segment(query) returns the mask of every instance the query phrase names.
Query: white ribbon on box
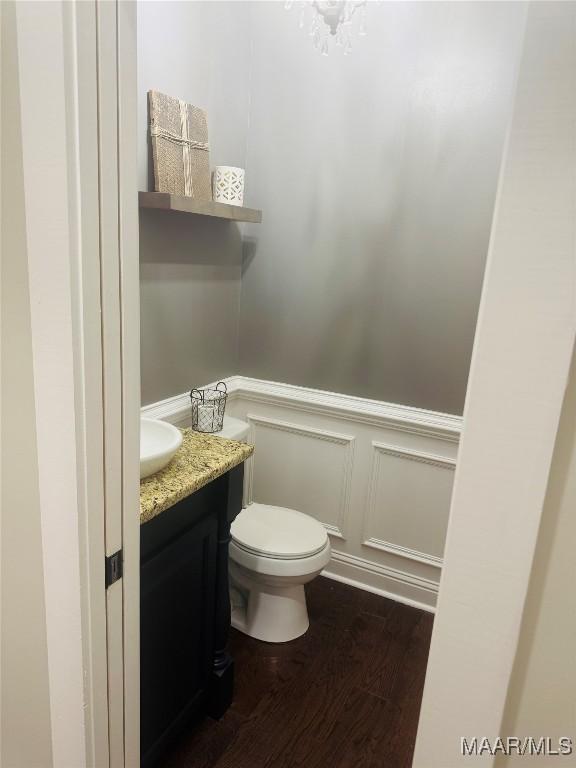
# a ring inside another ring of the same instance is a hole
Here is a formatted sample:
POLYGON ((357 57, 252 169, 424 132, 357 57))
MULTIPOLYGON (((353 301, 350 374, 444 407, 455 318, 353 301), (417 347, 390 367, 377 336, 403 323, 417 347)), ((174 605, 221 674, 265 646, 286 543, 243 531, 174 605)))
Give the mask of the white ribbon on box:
POLYGON ((182 146, 184 174, 184 187, 186 196, 193 196, 193 176, 190 149, 197 149, 209 151, 209 143, 193 140, 189 138, 188 127, 187 103, 179 99, 181 130, 181 135, 178 135, 167 129, 155 126, 151 127, 151 136, 160 137, 173 142, 182 146))

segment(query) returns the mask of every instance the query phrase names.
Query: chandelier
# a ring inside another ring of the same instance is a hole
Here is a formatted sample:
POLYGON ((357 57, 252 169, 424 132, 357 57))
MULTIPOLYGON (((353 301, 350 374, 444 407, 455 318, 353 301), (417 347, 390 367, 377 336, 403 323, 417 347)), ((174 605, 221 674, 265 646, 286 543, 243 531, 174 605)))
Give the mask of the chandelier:
MULTIPOLYGON (((311 20, 309 24, 309 35, 312 39, 315 48, 320 51, 323 56, 328 56, 332 39, 335 45, 342 48, 345 55, 350 55, 352 51, 353 22, 359 15, 358 35, 362 36, 366 35, 367 0, 308 0, 297 4, 300 6, 299 25, 301 29, 306 26, 307 12, 311 10, 311 20)), ((292 0, 286 0, 285 5, 286 10, 290 10, 293 5, 292 0)))

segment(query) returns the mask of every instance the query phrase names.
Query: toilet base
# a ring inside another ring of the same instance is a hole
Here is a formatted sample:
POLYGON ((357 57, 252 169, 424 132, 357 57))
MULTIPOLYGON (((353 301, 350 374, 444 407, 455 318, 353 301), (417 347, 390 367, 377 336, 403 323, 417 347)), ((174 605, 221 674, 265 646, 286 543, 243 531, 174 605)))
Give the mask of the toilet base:
POLYGON ((256 584, 237 567, 230 570, 235 572, 231 577, 231 598, 232 610, 231 623, 234 628, 258 640, 274 643, 288 642, 302 635, 308 630, 309 624, 305 593, 303 585, 289 583, 279 586, 258 583, 256 584))

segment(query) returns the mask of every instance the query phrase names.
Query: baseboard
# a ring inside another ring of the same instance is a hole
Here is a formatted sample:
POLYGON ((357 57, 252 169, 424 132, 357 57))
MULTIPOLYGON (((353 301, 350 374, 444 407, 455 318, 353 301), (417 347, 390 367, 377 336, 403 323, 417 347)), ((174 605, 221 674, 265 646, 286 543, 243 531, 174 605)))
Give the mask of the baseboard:
POLYGON ((413 607, 434 613, 439 585, 435 582, 358 557, 339 552, 333 550, 331 561, 322 573, 323 576, 413 607))

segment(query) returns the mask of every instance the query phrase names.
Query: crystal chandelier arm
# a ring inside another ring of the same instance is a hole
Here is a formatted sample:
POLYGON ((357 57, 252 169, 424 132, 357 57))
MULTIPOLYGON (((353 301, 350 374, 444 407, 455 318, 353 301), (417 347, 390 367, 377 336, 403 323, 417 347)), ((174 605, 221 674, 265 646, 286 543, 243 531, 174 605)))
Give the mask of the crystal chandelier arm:
MULTIPOLYGON (((351 42, 350 27, 354 14, 358 9, 362 9, 359 31, 360 35, 366 35, 366 16, 367 0, 308 0, 308 4, 302 0, 301 5, 299 25, 301 29, 304 25, 304 14, 306 4, 313 10, 312 24, 309 33, 313 39, 314 45, 324 55, 328 55, 328 36, 335 37, 337 45, 343 46, 345 55, 351 53, 351 42), (323 33, 321 27, 323 21, 326 26, 323 33)), ((285 7, 288 11, 292 5, 292 0, 286 0, 285 7)))

